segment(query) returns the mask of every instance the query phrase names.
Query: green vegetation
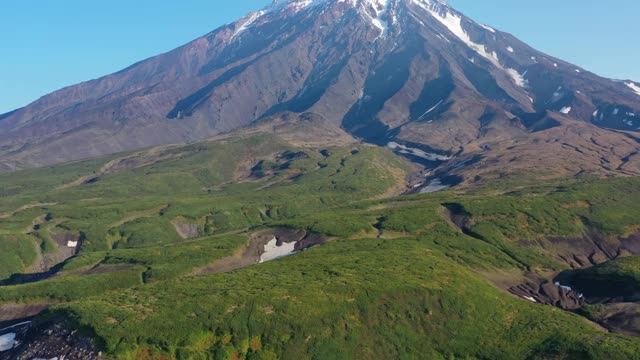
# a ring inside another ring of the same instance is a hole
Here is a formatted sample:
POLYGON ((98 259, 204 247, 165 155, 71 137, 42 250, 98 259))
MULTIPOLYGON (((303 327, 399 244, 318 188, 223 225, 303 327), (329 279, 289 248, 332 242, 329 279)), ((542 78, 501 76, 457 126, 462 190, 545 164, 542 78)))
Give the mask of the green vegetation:
MULTIPOLYGON (((449 192, 427 195, 393 196, 411 167, 386 149, 363 145, 322 148, 295 146, 273 135, 253 135, 137 153, 0 176, 0 279, 26 271, 39 256, 56 250, 52 234, 72 234, 82 239, 81 253, 62 263, 56 276, 31 283, 0 287, 0 303, 51 302, 51 314, 63 314, 97 335, 107 355, 123 359, 166 358, 173 359, 412 359, 640 359, 640 339, 602 332, 584 317, 513 297, 499 287, 521 278, 524 271, 553 272, 569 269, 562 256, 579 251, 567 240, 595 232, 608 239, 624 238, 639 228, 640 179, 583 179, 562 183, 543 183, 513 192, 498 191, 500 184, 463 193, 449 192), (226 273, 198 275, 197 270, 242 250, 252 232, 282 227, 306 230, 331 236, 330 241, 292 256, 226 273), (181 236, 180 225, 196 232, 195 236, 181 236)), ((631 277, 634 259, 611 263, 617 274, 631 277)))
POLYGON ((337 241, 292 257, 231 273, 186 278, 141 288, 134 291, 72 303, 63 306, 85 325, 91 326, 106 343, 107 351, 118 356, 135 358, 149 349, 180 358, 202 358, 267 357, 274 354, 288 358, 352 359, 425 357, 432 359, 465 358, 514 359, 528 358, 541 352, 558 350, 562 353, 576 347, 589 358, 598 359, 607 354, 613 358, 633 358, 640 349, 640 342, 635 341, 619 347, 630 340, 601 333, 581 318, 553 308, 529 304, 501 293, 468 269, 447 258, 444 253, 430 247, 427 240, 405 239, 383 240, 369 239, 356 241, 337 241))
POLYGON ((616 281, 617 280, 622 281, 639 286, 640 291, 640 257, 626 257, 610 261, 579 272, 579 273, 574 276, 583 276, 587 277, 598 278, 616 281))
POLYGON ((296 149, 273 136, 261 135, 166 149, 152 155, 126 154, 120 156, 131 163, 148 164, 106 173, 85 185, 77 179, 89 179, 119 157, 70 164, 55 168, 0 175, 0 187, 3 191, 0 206, 0 244, 7 259, 0 264, 0 278, 25 271, 38 255, 36 251, 53 251, 50 233, 77 233, 83 236, 83 252, 104 251, 117 248, 135 248, 175 244, 182 241, 174 227, 173 219, 187 218, 198 224, 201 235, 206 236, 245 230, 281 218, 286 218, 328 207, 379 195, 391 187, 403 176, 406 164, 387 151, 368 146, 358 146, 358 153, 350 148, 330 148, 330 156, 326 157, 317 149, 309 149, 300 157, 287 156, 288 152, 296 149), (259 154, 280 164, 281 169, 265 177, 254 177, 250 170, 261 160, 259 154))
POLYGON ((594 296, 605 297, 638 298, 640 295, 640 257, 628 257, 624 258, 620 258, 586 269, 571 272, 572 282, 594 296))

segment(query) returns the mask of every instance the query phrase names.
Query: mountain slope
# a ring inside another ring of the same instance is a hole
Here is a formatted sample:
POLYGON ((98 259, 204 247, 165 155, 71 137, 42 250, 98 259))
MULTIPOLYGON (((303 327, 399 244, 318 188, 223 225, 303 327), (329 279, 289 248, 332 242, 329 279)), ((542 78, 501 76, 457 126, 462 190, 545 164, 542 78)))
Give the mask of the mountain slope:
MULTIPOLYGON (((437 0, 281 0, 232 24, 226 25, 176 50, 138 63, 113 75, 63 89, 14 112, 0 116, 0 168, 8 170, 45 165, 156 145, 198 140, 246 126, 282 112, 312 113, 368 142, 384 145, 391 141, 458 158, 480 156, 495 161, 501 155, 490 151, 512 141, 524 142, 535 150, 540 148, 532 133, 548 142, 572 143, 575 134, 565 122, 577 119, 596 132, 606 129, 607 142, 598 149, 615 162, 636 163, 635 136, 620 132, 640 129, 640 94, 636 83, 608 80, 531 48, 511 35, 477 23, 437 0), (611 144, 630 143, 623 151, 604 150, 611 144), (550 127, 564 129, 549 134, 550 127)), ((590 159, 564 166, 569 174, 583 172, 618 173, 590 159)), ((560 149, 565 159, 575 155, 572 149, 560 149)), ((573 146, 594 148, 588 139, 573 146)), ((640 173, 637 166, 627 166, 632 174, 640 173)))

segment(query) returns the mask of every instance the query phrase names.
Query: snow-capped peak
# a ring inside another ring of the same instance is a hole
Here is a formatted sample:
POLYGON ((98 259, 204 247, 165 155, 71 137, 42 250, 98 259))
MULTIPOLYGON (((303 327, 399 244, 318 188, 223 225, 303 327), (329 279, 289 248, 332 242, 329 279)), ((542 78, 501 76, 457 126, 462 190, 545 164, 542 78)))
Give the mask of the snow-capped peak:
MULTIPOLYGON (((380 30, 380 34, 378 38, 385 36, 389 28, 391 18, 387 17, 391 4, 401 0, 274 0, 273 3, 263 10, 262 14, 267 13, 286 10, 295 12, 329 3, 338 4, 343 3, 357 8, 361 10, 361 14, 380 30)), ((430 0, 410 0, 412 1, 430 5, 430 0)))
MULTIPOLYGON (((374 9, 377 13, 384 12, 391 4, 402 0, 274 0, 265 10, 271 11, 287 9, 295 10, 299 10, 331 2, 336 3, 344 3, 355 7, 370 8, 374 9)), ((443 5, 446 3, 442 0, 408 0, 421 6, 430 6, 435 3, 443 5)))
MULTIPOLYGON (((270 5, 264 10, 271 11, 275 11, 285 9, 285 8, 290 9, 298 10, 312 6, 318 5, 326 2, 330 0, 274 0, 271 5, 270 5)), ((346 0, 337 0, 340 2, 344 2, 346 0)))

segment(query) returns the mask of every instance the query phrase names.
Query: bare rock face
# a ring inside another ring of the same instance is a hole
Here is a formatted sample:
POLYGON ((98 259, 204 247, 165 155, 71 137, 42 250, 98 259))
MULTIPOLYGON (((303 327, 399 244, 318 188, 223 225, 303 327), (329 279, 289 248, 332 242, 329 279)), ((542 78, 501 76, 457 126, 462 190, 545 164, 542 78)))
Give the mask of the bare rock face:
POLYGON ((96 360, 101 358, 101 353, 98 351, 94 342, 91 338, 79 334, 77 330, 71 330, 61 321, 55 321, 50 323, 34 325, 29 323, 7 330, 12 332, 15 336, 14 344, 13 348, 6 351, 0 352, 0 360, 21 360, 44 359, 87 360, 96 360))
POLYGON ((566 310, 575 310, 581 308, 585 303, 582 295, 569 287, 559 283, 555 283, 549 280, 543 280, 540 282, 533 281, 510 288, 509 291, 513 294, 529 301, 557 307, 566 310))
POLYGON ((483 176, 488 169, 497 173, 534 165, 547 172, 567 175, 588 172, 631 175, 640 174, 638 147, 640 123, 640 84, 606 79, 535 50, 509 34, 477 23, 438 0, 280 0, 260 11, 218 29, 175 50, 141 62, 112 75, 59 90, 25 107, 0 116, 0 171, 46 165, 162 144, 197 140, 238 129, 282 113, 311 114, 348 131, 353 136, 381 145, 391 142, 424 147, 449 157, 452 170, 463 173, 467 167, 457 165, 472 158, 478 159, 467 177, 483 176))

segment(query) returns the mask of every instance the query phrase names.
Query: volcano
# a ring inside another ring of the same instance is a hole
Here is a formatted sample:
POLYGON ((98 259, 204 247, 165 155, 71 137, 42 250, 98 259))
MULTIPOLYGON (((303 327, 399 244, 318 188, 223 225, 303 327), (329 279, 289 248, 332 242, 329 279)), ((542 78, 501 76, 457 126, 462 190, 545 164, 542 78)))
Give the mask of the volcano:
POLYGON ((435 0, 281 0, 172 51, 138 63, 114 74, 59 90, 11 113, 0 115, 0 169, 7 171, 48 165, 164 144, 196 141, 280 117, 310 114, 366 142, 391 147, 418 161, 426 159, 415 154, 428 153, 440 159, 436 164, 450 173, 459 173, 469 180, 507 171, 536 169, 555 176, 593 173, 608 175, 640 175, 638 156, 640 123, 640 83, 607 79, 574 65, 538 51, 509 34, 470 19, 443 2, 435 0))

